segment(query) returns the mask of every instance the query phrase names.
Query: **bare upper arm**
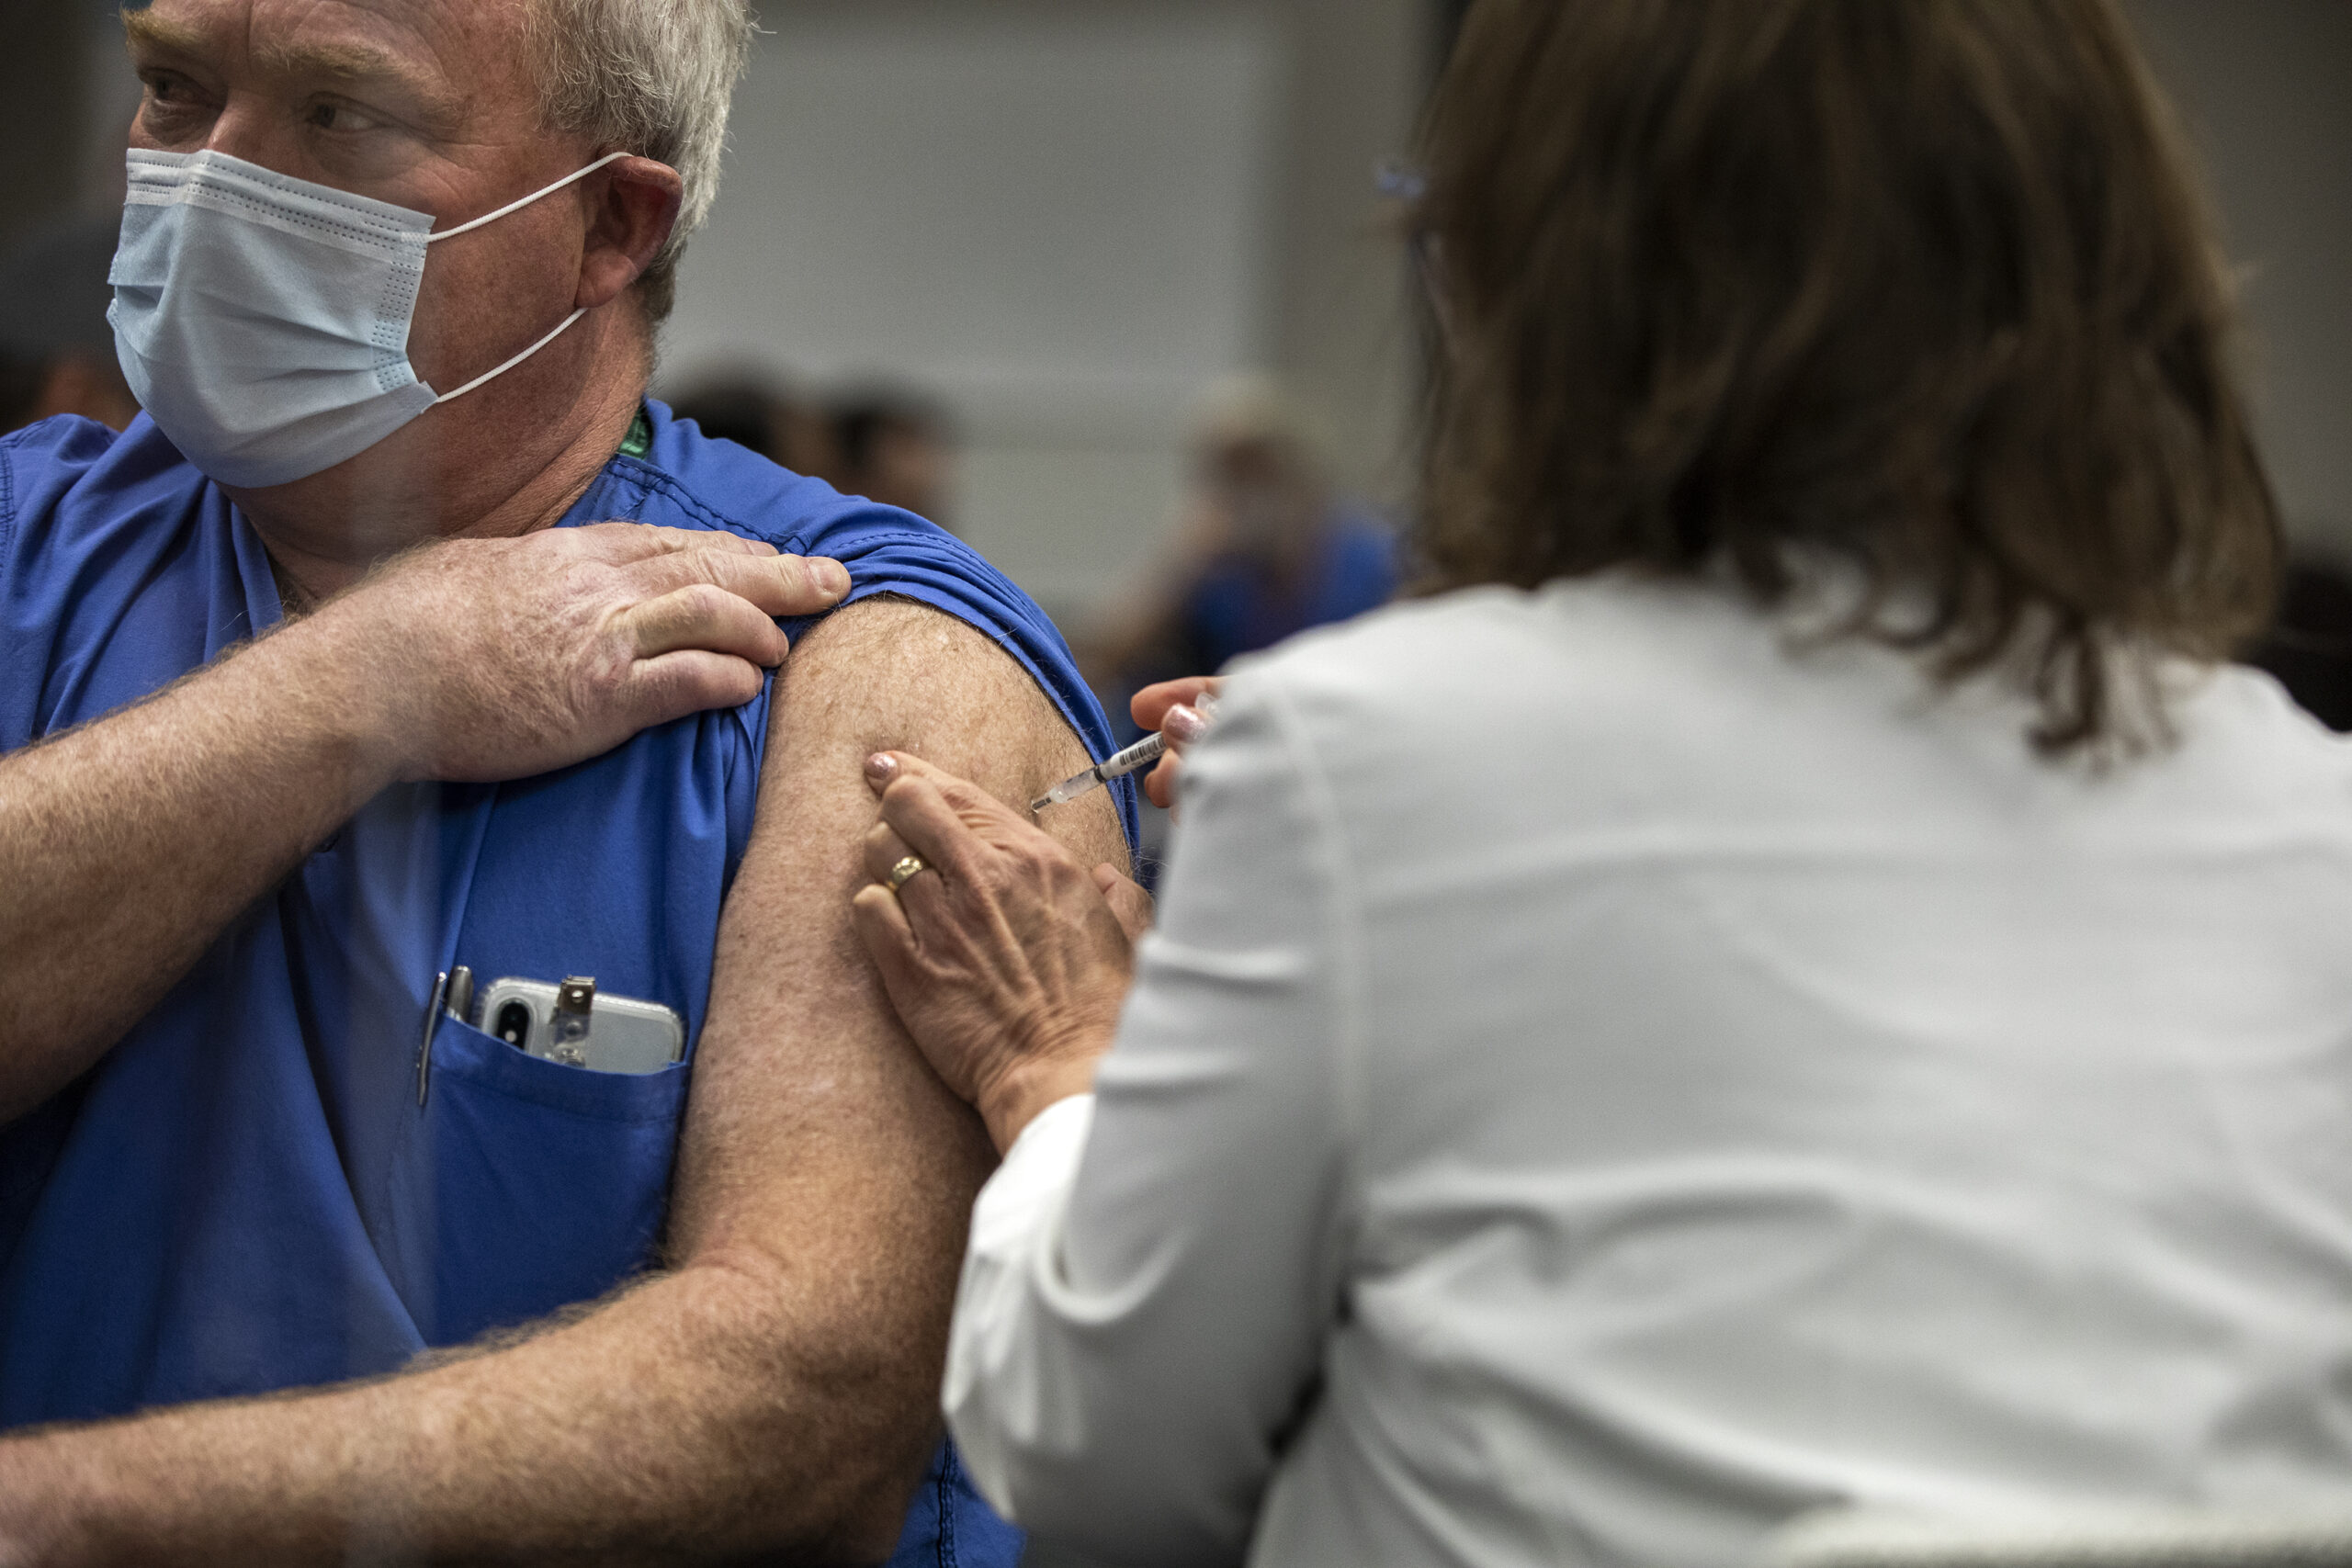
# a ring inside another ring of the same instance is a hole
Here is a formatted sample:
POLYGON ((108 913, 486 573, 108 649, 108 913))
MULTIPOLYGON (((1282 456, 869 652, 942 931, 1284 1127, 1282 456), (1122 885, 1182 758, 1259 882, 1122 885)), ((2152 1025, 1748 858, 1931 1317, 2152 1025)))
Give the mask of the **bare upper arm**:
MULTIPOLYGON (((876 598, 833 614, 792 651, 774 703, 754 831, 720 922, 709 1014, 698 1053, 673 1206, 670 1251, 680 1265, 718 1260, 774 1272, 786 1303, 785 1355, 814 1359, 863 1389, 876 1427, 833 1434, 842 1444, 913 1444, 916 1463, 930 1443, 947 1321, 970 1202, 993 1159, 978 1117, 948 1093, 899 1028, 850 923, 850 898, 863 883, 861 842, 877 810, 861 775, 864 757, 883 748, 913 751, 1014 802, 1087 764, 1084 746, 1023 666, 989 638, 951 616, 906 601, 876 598)), ((1088 864, 1128 860, 1108 791, 1061 812, 1053 830, 1088 864)))
MULTIPOLYGON (((865 600, 821 622, 794 649, 772 712, 755 829, 721 921, 708 1021, 701 1047, 673 1212, 673 1247, 679 1254, 759 1238, 735 1226, 806 1196, 800 1183, 832 1187, 844 1171, 910 1163, 945 1177, 987 1163, 977 1120, 950 1100, 900 1030, 849 922, 849 899, 864 883, 860 847, 877 809, 861 774, 864 757, 884 748, 910 750, 1015 803, 1087 763, 1086 750, 1049 699, 1012 656, 960 620, 909 601, 865 600)), ((1114 807, 1106 790, 1056 814, 1050 829, 1086 863, 1128 863, 1114 807)))

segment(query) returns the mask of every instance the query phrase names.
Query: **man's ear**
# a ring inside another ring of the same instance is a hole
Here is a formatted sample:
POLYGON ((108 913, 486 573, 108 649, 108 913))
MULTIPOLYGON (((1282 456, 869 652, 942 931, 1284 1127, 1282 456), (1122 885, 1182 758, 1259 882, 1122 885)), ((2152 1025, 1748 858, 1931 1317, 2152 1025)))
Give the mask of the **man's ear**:
POLYGON ((683 179, 673 168, 650 159, 631 156, 607 165, 584 182, 594 205, 585 242, 575 308, 591 310, 612 301, 632 286, 658 254, 673 231, 683 202, 683 179))

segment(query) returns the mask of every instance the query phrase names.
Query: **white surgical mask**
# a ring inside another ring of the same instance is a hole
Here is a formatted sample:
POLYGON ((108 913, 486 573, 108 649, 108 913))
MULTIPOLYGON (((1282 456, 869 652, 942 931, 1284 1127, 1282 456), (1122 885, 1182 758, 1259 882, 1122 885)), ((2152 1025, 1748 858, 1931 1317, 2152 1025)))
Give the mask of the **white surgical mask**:
POLYGON ((182 454, 214 480, 237 488, 265 488, 309 477, 368 449, 431 407, 466 394, 530 357, 585 313, 577 310, 531 346, 452 391, 438 395, 417 377, 406 355, 409 333, 428 245, 504 217, 626 154, 616 152, 509 206, 437 234, 430 215, 285 175, 215 151, 178 153, 133 150, 128 153, 128 191, 121 235, 109 276, 116 296, 109 310, 121 366, 136 398, 182 454))

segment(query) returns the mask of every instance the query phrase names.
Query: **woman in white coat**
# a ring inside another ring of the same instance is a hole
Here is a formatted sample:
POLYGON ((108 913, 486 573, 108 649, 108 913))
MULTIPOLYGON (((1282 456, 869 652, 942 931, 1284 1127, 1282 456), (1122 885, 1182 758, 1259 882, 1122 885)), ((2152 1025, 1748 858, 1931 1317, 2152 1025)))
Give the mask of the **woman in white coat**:
POLYGON ((946 1414, 980 1486, 1014 1519, 1109 1562, 1747 1563, 1778 1522, 1839 1501, 1964 1511, 2165 1500, 2272 1508, 2352 1498, 2352 756, 2226 652, 2262 622, 2276 556, 2273 512, 2224 351, 2230 319, 2211 233, 2124 27, 2108 0, 1481 0, 1437 96, 1419 227, 1445 332, 1421 548, 1441 592, 1238 664, 1183 778, 1184 808, 1156 928, 1128 954, 1140 901, 1112 872, 1074 866, 1018 813, 899 754, 868 764, 881 796, 861 927, 910 1032, 1006 1152, 976 1209, 948 1366, 946 1414))

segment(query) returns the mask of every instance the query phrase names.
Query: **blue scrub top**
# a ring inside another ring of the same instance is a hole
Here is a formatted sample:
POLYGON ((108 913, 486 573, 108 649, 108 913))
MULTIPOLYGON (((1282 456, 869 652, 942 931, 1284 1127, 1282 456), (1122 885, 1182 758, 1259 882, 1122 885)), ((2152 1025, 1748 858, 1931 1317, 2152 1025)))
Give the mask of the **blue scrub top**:
POLYGON ((1271 581, 1266 568, 1238 553, 1212 558, 1184 592, 1180 619, 1186 672, 1220 670, 1239 655, 1268 648, 1305 629, 1348 619, 1387 604, 1398 584, 1396 539, 1377 518, 1352 506, 1338 503, 1327 513, 1320 545, 1304 581, 1284 591, 1271 581))
MULTIPOLYGON (((82 1079, 0 1133, 0 1426, 119 1416, 145 1406, 323 1383, 396 1370, 416 1354, 597 1296, 647 1266, 659 1235, 693 1060, 649 1076, 603 1075, 528 1056, 447 1016, 432 1027, 427 1103, 416 1092, 428 997, 436 972, 466 964, 481 981, 594 975, 601 991, 663 1002, 700 1036, 721 907, 752 826, 773 683, 749 705, 671 722, 572 769, 502 785, 421 784, 390 788, 228 929, 171 993, 82 1079)), ((0 750, 12 750, 141 699, 282 618, 269 562, 253 528, 143 416, 120 436, 87 421, 56 418, 0 440, 0 750)), ((565 519, 725 530, 845 562, 856 599, 885 592, 925 603, 978 627, 1029 671, 1098 759, 1111 749, 1106 723, 1056 630, 1032 602, 958 540, 925 522, 797 476, 649 404, 650 447, 615 457, 565 519)), ((1020 1535, 989 1514, 944 1446, 915 1501, 896 1562, 1012 1564, 1020 1535)), ((1123 786, 1118 807, 1134 842, 1135 794, 1123 786)))

